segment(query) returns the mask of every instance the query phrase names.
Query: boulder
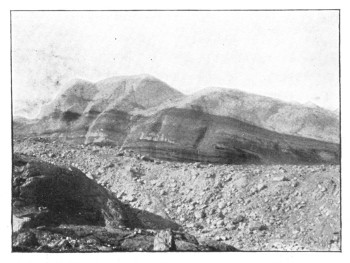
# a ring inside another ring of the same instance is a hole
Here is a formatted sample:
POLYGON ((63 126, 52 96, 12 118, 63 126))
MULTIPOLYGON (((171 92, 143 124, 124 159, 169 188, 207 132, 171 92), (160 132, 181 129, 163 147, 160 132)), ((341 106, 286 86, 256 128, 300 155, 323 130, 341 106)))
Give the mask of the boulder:
POLYGON ((201 219, 205 217, 205 215, 204 211, 196 211, 194 214, 195 218, 197 219, 201 219))
POLYGON ((122 226, 134 227, 141 224, 133 214, 131 210, 117 199, 113 194, 86 176, 79 170, 73 167, 68 168, 56 166, 31 157, 15 154, 13 165, 16 167, 20 167, 24 168, 22 172, 14 172, 13 177, 13 187, 17 190, 13 192, 13 215, 18 218, 31 218, 22 226, 35 227, 41 225, 78 224, 94 225, 115 227, 122 226))

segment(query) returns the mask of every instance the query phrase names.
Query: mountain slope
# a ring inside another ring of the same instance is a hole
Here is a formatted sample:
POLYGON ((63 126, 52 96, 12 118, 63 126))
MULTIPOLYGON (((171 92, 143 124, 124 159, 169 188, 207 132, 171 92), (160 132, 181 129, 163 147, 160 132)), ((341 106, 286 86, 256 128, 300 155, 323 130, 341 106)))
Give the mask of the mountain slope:
POLYGON ((208 114, 202 111, 172 108, 164 110, 152 116, 141 118, 131 129, 124 143, 123 148, 136 150, 141 153, 164 159, 186 161, 196 161, 226 163, 319 163, 325 162, 337 163, 339 159, 339 145, 300 137, 276 133, 232 118, 208 114))
POLYGON ((204 112, 215 115, 230 117, 267 129, 281 133, 305 137, 337 143, 339 142, 339 121, 338 117, 334 112, 318 107, 310 107, 300 104, 287 103, 279 100, 263 96, 248 93, 233 89, 209 88, 171 103, 162 105, 157 109, 148 111, 152 113, 157 110, 171 107, 189 109, 198 109, 204 112))
POLYGON ((36 123, 33 120, 30 125, 23 126, 23 121, 15 121, 14 124, 15 131, 27 133, 44 134, 55 134, 68 140, 71 138, 80 143, 88 143, 114 142, 114 144, 122 144, 124 138, 125 138, 132 112, 137 109, 143 110, 160 104, 165 101, 169 101, 183 96, 180 92, 176 91, 165 83, 149 75, 139 75, 137 76, 116 77, 107 79, 94 83, 82 80, 74 80, 62 91, 58 94, 54 100, 43 108, 36 123))
POLYGON ((15 135, 35 135, 55 137, 81 144, 90 144, 111 145, 133 149, 148 155, 172 160, 222 162, 231 163, 316 163, 322 162, 333 163, 339 162, 339 145, 323 141, 337 142, 338 120, 332 112, 316 107, 312 108, 297 104, 292 104, 266 97, 246 93, 236 90, 216 89, 203 91, 190 96, 185 96, 154 77, 146 75, 111 78, 95 83, 78 80, 73 82, 42 110, 41 118, 35 121, 24 122, 19 119, 14 122, 15 135))
POLYGON ((77 114, 81 115, 85 113, 94 112, 101 113, 110 110, 118 110, 130 112, 136 109, 145 109, 156 106, 165 101, 175 99, 183 96, 180 92, 176 91, 165 83, 149 75, 139 75, 137 76, 130 76, 110 78, 94 83, 82 80, 74 80, 61 92, 56 97, 53 101, 44 107, 41 112, 40 118, 55 114, 77 114))

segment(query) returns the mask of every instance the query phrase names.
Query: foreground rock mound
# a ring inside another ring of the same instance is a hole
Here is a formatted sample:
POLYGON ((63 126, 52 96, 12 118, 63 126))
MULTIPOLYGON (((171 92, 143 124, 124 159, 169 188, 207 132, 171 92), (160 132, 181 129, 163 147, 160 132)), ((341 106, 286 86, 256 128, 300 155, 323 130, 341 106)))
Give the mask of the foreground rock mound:
POLYGON ((14 162, 13 191, 13 210, 14 216, 21 218, 26 217, 31 219, 25 225, 32 227, 36 227, 42 225, 58 225, 62 224, 89 225, 107 226, 112 227, 124 226, 133 227, 140 226, 141 223, 134 219, 132 215, 132 211, 123 204, 108 191, 92 180, 88 178, 79 170, 73 167, 68 168, 58 167, 49 163, 41 162, 33 158, 19 155, 14 155, 14 162))
POLYGON ((74 251, 152 251, 154 247, 154 238, 157 234, 157 229, 168 229, 176 245, 171 250, 189 250, 200 251, 223 250, 234 251, 233 246, 211 245, 201 244, 191 235, 175 230, 180 229, 179 225, 171 221, 145 211, 134 209, 118 200, 114 194, 87 177, 79 170, 73 167, 66 168, 57 166, 26 155, 15 154, 13 160, 13 187, 12 191, 13 205, 13 228, 14 232, 13 251, 45 251, 49 252, 74 251))

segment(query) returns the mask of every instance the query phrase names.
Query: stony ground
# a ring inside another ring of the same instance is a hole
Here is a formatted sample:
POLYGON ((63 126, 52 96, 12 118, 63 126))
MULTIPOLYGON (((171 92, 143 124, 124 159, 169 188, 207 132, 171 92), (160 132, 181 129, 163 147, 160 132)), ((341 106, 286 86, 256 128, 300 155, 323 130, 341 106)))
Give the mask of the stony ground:
POLYGON ((86 145, 72 145, 44 138, 14 139, 14 152, 23 153, 36 156, 51 163, 76 167, 105 187, 115 193, 119 199, 138 209, 146 210, 182 225, 185 231, 193 235, 199 240, 208 238, 224 242, 242 250, 253 251, 319 251, 340 250, 340 165, 313 165, 307 166, 285 165, 219 165, 199 163, 180 163, 157 160, 115 148, 86 145))

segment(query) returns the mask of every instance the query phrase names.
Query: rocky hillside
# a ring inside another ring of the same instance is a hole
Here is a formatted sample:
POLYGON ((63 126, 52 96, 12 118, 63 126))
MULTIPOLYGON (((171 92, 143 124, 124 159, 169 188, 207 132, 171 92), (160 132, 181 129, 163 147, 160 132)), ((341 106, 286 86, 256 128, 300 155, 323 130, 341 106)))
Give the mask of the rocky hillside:
MULTIPOLYGON (((124 211, 128 215, 136 211, 145 211, 143 215, 148 215, 148 220, 139 219, 143 222, 172 222, 182 227, 184 231, 194 237, 199 244, 207 244, 215 240, 245 251, 340 251, 341 241, 340 210, 340 165, 237 165, 171 162, 154 159, 125 150, 121 151, 111 146, 81 145, 72 145, 46 138, 31 138, 14 140, 14 151, 39 158, 46 162, 61 166, 71 167, 72 171, 62 170, 64 174, 76 173, 80 175, 86 174, 90 179, 85 179, 105 196, 111 196, 100 187, 107 189, 123 202, 130 205, 124 211)), ((99 250, 125 249, 128 244, 133 248, 138 244, 145 251, 150 240, 152 245, 156 234, 149 230, 141 230, 114 229, 113 235, 101 226, 64 226, 40 227, 30 228, 41 245, 36 245, 35 250, 45 243, 57 250, 72 249, 99 250), (95 229, 92 235, 86 232, 95 229)), ((29 185, 45 181, 47 168, 42 168, 37 180, 27 179, 28 171, 35 171, 20 158, 15 164, 14 188, 19 184, 29 186, 22 189, 30 190, 29 185)), ((179 249, 182 243, 189 250, 200 250, 194 238, 174 233, 176 243, 179 249)), ((97 200, 93 195, 90 200, 97 200)), ((164 238, 167 234, 159 234, 164 238)), ((22 240, 20 236, 15 242, 22 240)))
POLYGON ((339 163, 339 145, 325 141, 338 141, 338 120, 334 114, 320 108, 289 104, 269 98, 245 93, 235 90, 222 90, 206 91, 190 96, 185 96, 158 79, 147 75, 136 76, 111 78, 95 83, 91 83, 81 80, 73 82, 48 105, 44 107, 38 120, 29 122, 15 120, 13 127, 16 135, 33 135, 48 136, 82 144, 112 145, 138 151, 151 156, 170 160, 233 163, 339 163))

